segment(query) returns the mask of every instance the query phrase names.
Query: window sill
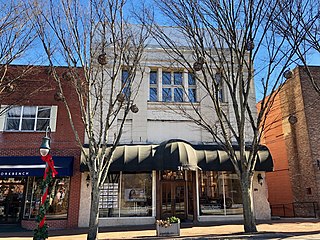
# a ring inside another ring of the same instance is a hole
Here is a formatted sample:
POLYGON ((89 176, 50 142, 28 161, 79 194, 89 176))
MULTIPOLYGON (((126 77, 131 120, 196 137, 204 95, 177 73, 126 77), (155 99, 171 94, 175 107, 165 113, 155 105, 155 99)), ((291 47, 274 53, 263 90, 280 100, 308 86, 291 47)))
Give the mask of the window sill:
POLYGON ((37 131, 32 130, 28 131, 24 130, 23 131, 19 130, 2 130, 3 133, 43 133, 47 132, 45 130, 37 131))
POLYGON ((190 106, 194 105, 199 106, 200 104, 199 102, 195 102, 191 103, 192 102, 159 102, 161 101, 154 102, 148 101, 148 105, 181 105, 190 106))

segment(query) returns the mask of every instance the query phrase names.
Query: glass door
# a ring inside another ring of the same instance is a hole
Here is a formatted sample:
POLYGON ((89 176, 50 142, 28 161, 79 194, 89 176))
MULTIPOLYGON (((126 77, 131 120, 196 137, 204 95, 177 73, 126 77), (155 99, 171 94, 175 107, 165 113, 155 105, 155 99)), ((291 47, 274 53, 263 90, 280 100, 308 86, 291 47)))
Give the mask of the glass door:
POLYGON ((160 195, 161 202, 160 207, 161 219, 165 219, 169 217, 174 216, 178 217, 183 220, 187 218, 187 190, 186 192, 187 187, 185 179, 184 172, 179 171, 175 172, 169 171, 163 171, 161 174, 161 179, 160 183, 161 191, 161 197, 160 195))
POLYGON ((165 219, 171 216, 175 216, 180 218, 181 219, 186 219, 186 208, 185 183, 183 182, 162 182, 161 185, 162 200, 161 209, 161 219, 165 219))

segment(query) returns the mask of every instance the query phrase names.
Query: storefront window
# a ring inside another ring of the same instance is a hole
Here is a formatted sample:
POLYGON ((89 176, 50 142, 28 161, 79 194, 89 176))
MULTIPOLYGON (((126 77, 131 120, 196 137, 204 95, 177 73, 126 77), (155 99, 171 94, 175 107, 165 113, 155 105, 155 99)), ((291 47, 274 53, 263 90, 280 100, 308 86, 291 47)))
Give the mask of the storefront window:
POLYGON ((21 219, 23 203, 23 196, 24 190, 25 178, 4 178, 0 179, 0 223, 15 223, 20 221, 21 219))
MULTIPOLYGON (((69 195, 70 177, 62 177, 60 178, 55 178, 49 188, 49 192, 48 196, 50 199, 50 205, 49 209, 46 214, 47 219, 54 218, 67 218, 69 195)), ((34 218, 38 215, 42 193, 41 187, 41 183, 44 179, 40 177, 29 177, 28 179, 26 196, 24 212, 24 218, 34 218)))
POLYGON ((152 216, 152 173, 141 173, 137 174, 125 173, 119 173, 117 174, 109 174, 105 183, 100 191, 99 208, 100 208, 99 215, 101 217, 133 217, 152 216))
POLYGON ((242 199, 240 185, 240 181, 235 173, 225 172, 202 171, 199 172, 200 210, 200 215, 229 215, 242 214, 243 210, 242 199))

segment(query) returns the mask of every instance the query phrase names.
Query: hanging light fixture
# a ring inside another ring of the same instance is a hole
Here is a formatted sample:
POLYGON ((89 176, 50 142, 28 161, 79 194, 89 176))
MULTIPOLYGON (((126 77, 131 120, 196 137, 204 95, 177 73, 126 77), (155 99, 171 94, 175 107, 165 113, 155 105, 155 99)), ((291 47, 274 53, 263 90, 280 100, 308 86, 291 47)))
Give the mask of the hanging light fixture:
POLYGON ((48 125, 46 129, 45 135, 42 139, 42 142, 40 148, 40 155, 43 156, 47 156, 50 150, 50 142, 51 138, 50 137, 51 129, 48 125))
POLYGON ((103 53, 98 56, 98 60, 99 64, 103 65, 107 64, 107 60, 106 53, 103 53))
POLYGON ((255 42, 251 39, 247 41, 246 44, 246 50, 249 51, 253 50, 255 46, 254 43, 255 42))
POLYGON ((205 63, 205 59, 203 57, 199 57, 195 63, 194 62, 193 67, 194 71, 199 71, 203 69, 203 64, 205 63))
POLYGON ((130 110, 134 113, 138 113, 139 109, 136 104, 132 104, 130 108, 130 110))
POLYGON ((293 77, 293 72, 289 69, 287 70, 283 73, 284 78, 288 79, 293 77))
POLYGON ((117 98, 117 101, 121 103, 124 102, 125 98, 125 94, 123 93, 119 93, 116 98, 117 98))

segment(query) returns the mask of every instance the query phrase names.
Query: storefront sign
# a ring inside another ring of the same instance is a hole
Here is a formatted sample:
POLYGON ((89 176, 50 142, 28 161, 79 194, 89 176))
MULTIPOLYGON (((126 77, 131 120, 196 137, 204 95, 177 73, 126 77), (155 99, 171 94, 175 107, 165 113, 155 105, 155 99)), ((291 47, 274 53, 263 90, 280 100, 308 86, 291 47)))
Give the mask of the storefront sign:
POLYGON ((16 177, 22 176, 21 177, 25 176, 29 176, 30 172, 29 171, 25 171, 19 172, 15 170, 13 171, 6 171, 0 170, 0 177, 7 177, 11 176, 16 177))

